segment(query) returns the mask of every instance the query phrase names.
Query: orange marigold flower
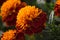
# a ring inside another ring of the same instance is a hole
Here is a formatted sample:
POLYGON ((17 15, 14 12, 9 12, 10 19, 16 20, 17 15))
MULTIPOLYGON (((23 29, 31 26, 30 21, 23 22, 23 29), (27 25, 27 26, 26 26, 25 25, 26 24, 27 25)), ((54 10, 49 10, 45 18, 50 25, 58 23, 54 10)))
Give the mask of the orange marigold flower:
POLYGON ((4 33, 3 34, 1 38, 1 40, 11 40, 15 39, 15 36, 16 30, 10 30, 4 33))
POLYGON ((23 32, 19 32, 16 30, 10 30, 4 33, 3 34, 1 38, 1 40, 25 40, 25 37, 23 32))
POLYGON ((24 2, 19 1, 21 0, 6 0, 8 1, 4 2, 1 8, 2 17, 2 21, 6 23, 8 26, 12 26, 16 24, 16 17, 19 10, 20 9, 28 4, 25 3, 24 5, 24 2))
POLYGON ((55 14, 55 16, 60 16, 60 0, 57 0, 56 3, 54 10, 55 14))
POLYGON ((47 16, 46 13, 45 13, 40 9, 39 9, 34 6, 27 6, 19 10, 19 12, 17 16, 16 27, 18 30, 19 31, 24 30, 25 32, 25 33, 29 34, 27 32, 33 33, 37 33, 39 30, 41 33, 42 28, 46 28, 44 27, 44 23, 46 22, 47 17, 45 16, 47 16), (42 20, 43 20, 43 21, 42 22, 42 20), (31 31, 32 32, 30 32, 30 31, 31 31))

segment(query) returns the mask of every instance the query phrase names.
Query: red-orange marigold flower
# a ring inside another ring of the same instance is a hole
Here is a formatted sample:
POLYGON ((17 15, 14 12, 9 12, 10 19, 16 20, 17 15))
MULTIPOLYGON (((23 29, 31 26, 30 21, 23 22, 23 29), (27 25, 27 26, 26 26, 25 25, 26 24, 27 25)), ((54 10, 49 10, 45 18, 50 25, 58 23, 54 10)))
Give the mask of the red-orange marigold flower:
POLYGON ((15 36, 16 30, 10 30, 4 33, 3 34, 1 38, 1 40, 11 40, 15 39, 15 36))
POLYGON ((36 33, 41 32, 43 28, 45 28, 44 22, 45 23, 47 18, 46 15, 47 17, 46 13, 45 13, 41 10, 37 8, 34 6, 27 6, 23 8, 19 11, 19 12, 17 16, 16 27, 18 30, 19 31, 24 30, 25 33, 30 34, 28 32, 32 33, 36 33))
POLYGON ((12 26, 16 24, 16 17, 19 10, 20 9, 23 7, 25 7, 27 4, 24 2, 19 1, 21 0, 6 0, 8 1, 4 2, 1 8, 2 20, 4 22, 9 26, 12 26), (24 3, 25 3, 25 4, 24 5, 24 3))
POLYGON ((60 0, 56 0, 55 9, 54 7, 55 16, 60 16, 60 0))
POLYGON ((6 31, 5 34, 4 32, 1 38, 1 40, 25 40, 25 37, 23 32, 19 32, 21 33, 17 32, 17 30, 8 30, 10 31, 6 31))

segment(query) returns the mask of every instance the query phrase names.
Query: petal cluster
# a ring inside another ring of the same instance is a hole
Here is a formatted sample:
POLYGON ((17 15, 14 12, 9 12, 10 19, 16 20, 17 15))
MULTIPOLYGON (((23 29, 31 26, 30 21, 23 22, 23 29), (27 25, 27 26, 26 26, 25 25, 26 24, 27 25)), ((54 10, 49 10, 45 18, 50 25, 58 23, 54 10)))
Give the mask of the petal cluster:
POLYGON ((60 0, 57 0, 55 6, 54 10, 55 14, 55 16, 60 16, 60 0))
POLYGON ((10 31, 6 31, 5 34, 4 32, 2 37, 1 40, 13 40, 15 37, 16 30, 8 30, 10 31))
POLYGON ((28 32, 33 33, 37 33, 37 31, 43 30, 41 29, 45 27, 44 23, 46 22, 47 17, 45 13, 40 9, 39 9, 34 6, 27 6, 25 7, 20 9, 20 10, 17 16, 16 27, 19 31, 24 30, 26 34, 28 30, 28 32), (42 20, 43 20, 43 21, 42 22, 42 20), (38 28, 39 28, 39 29, 38 30, 38 28), (30 32, 30 31, 31 31, 32 32, 30 32))
POLYGON ((8 1, 4 2, 1 8, 2 20, 4 22, 9 26, 12 26, 16 24, 16 17, 18 12, 21 8, 26 6, 27 4, 24 2, 19 1, 21 0, 6 0, 8 1))
POLYGON ((25 40, 25 38, 24 33, 20 32, 19 34, 17 31, 18 30, 10 30, 5 32, 4 32, 1 38, 1 40, 25 40))

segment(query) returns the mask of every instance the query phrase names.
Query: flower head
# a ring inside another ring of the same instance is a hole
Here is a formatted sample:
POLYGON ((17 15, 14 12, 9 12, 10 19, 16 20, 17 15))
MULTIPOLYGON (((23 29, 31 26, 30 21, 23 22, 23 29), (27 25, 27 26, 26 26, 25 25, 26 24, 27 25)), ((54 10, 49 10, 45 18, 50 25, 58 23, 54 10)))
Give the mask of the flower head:
POLYGON ((23 32, 19 32, 16 30, 8 30, 10 31, 6 31, 5 34, 4 32, 1 38, 1 40, 25 40, 25 37, 23 32))
POLYGON ((6 0, 8 1, 4 2, 1 8, 2 17, 2 21, 6 23, 8 26, 12 26, 15 25, 16 21, 16 17, 19 10, 20 9, 25 6, 26 6, 26 2, 24 6, 24 2, 22 2, 19 0, 6 0))
POLYGON ((60 0, 57 0, 56 3, 54 10, 55 12, 55 16, 60 16, 60 0))
POLYGON ((45 23, 47 18, 45 13, 40 9, 39 9, 34 6, 27 6, 21 9, 20 10, 17 16, 16 27, 19 31, 24 30, 26 34, 28 30, 28 32, 32 33, 36 33, 41 30, 43 30, 41 29, 46 27, 44 27, 44 23, 45 23), (43 20, 43 21, 42 22, 42 20, 43 20), (32 32, 30 32, 30 31, 31 31, 32 32))
POLYGON ((16 30, 10 30, 4 33, 3 34, 1 40, 11 40, 15 39, 15 36, 16 30))

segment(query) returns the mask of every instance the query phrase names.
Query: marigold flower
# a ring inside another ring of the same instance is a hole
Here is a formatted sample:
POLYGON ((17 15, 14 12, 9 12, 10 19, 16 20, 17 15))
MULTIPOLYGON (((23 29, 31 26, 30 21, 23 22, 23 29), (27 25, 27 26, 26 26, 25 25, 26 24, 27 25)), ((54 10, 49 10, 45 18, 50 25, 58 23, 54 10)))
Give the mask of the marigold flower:
POLYGON ((1 7, 1 13, 2 13, 2 21, 5 23, 6 22, 7 25, 9 26, 12 26, 15 25, 16 22, 16 17, 19 10, 20 9, 23 7, 27 5, 25 2, 22 2, 20 0, 7 0, 6 2, 3 3, 2 7, 1 7), (25 4, 24 4, 25 3, 25 4))
POLYGON ((1 40, 25 40, 25 37, 23 32, 19 32, 16 30, 10 30, 4 33, 3 34, 1 38, 1 40))
POLYGON ((60 0, 56 0, 55 9, 54 7, 55 16, 60 16, 60 0))
POLYGON ((39 9, 34 6, 27 6, 19 10, 19 12, 17 16, 16 27, 18 30, 19 31, 24 30, 26 34, 27 33, 28 35, 27 31, 33 33, 37 33, 39 30, 41 33, 42 28, 46 28, 44 27, 44 23, 45 23, 47 18, 45 13, 40 9, 39 9), (42 22, 42 20, 43 20, 43 21, 42 22))
POLYGON ((4 33, 3 34, 1 40, 11 40, 15 39, 15 36, 16 30, 10 30, 4 33))

